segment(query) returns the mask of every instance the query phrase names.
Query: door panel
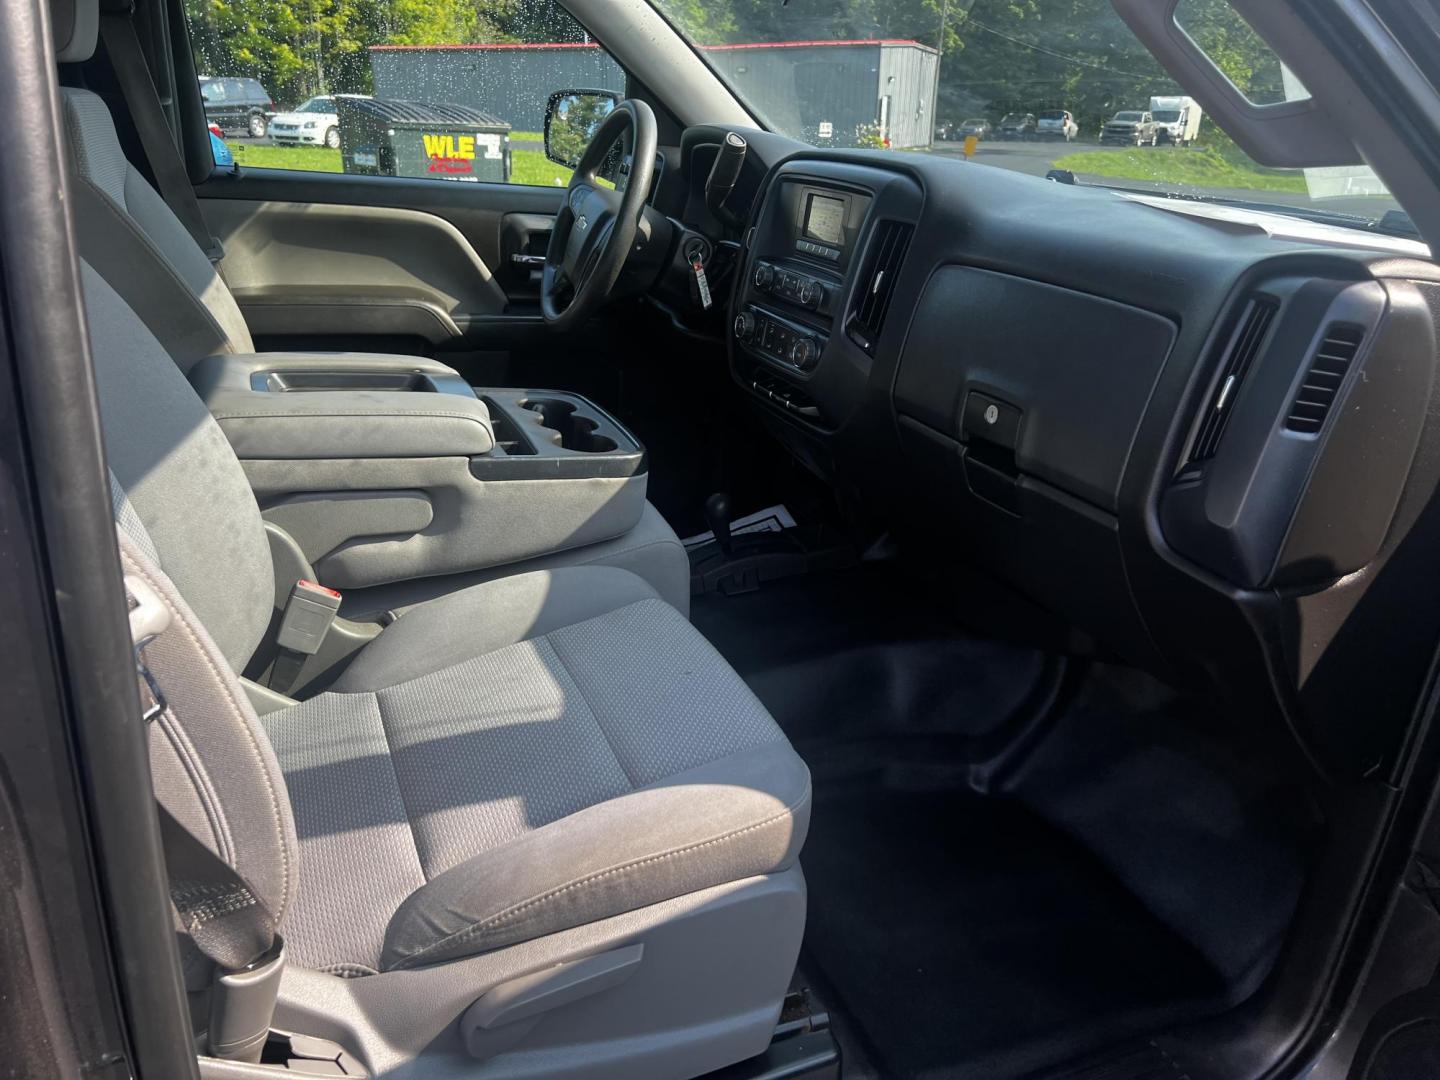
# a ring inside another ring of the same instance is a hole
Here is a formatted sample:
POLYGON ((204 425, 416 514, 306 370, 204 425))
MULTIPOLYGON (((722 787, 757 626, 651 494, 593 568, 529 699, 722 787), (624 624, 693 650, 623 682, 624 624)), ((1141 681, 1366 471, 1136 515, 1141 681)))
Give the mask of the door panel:
POLYGON ((534 269, 510 256, 541 254, 564 189, 256 169, 218 174, 197 189, 206 222, 226 247, 225 274, 256 336, 309 337, 322 347, 327 339, 414 338, 436 349, 508 349, 534 343, 541 332, 534 269))

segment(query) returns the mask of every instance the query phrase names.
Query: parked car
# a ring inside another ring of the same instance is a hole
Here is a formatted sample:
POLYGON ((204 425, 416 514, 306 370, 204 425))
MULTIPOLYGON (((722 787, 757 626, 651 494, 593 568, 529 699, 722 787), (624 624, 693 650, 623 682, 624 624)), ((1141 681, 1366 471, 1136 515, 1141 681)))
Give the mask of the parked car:
POLYGON ((964 139, 973 136, 980 140, 990 137, 993 131, 991 123, 987 119, 977 118, 964 121, 958 129, 958 137, 964 139))
POLYGON ((1149 111, 1125 110, 1119 112, 1103 127, 1100 140, 1102 144, 1120 144, 1138 146, 1144 145, 1155 146, 1157 141, 1157 129, 1152 115, 1149 111))
POLYGON ((1079 133, 1079 127, 1072 114, 1066 110, 1051 110, 1039 114, 1037 125, 1037 134, 1043 138, 1060 138, 1067 142, 1072 141, 1079 133))
POLYGON ((335 103, 337 97, 362 98, 370 95, 327 95, 313 97, 293 111, 273 114, 269 121, 269 135, 276 143, 313 145, 336 149, 340 147, 338 114, 335 103))
POLYGON ((998 138, 1008 140, 1033 138, 1037 131, 1037 121, 1035 115, 1031 113, 1012 113, 1006 115, 1001 121, 997 132, 998 138))
POLYGON ((270 116, 277 110, 275 104, 268 93, 257 80, 249 78, 219 77, 202 77, 199 82, 207 120, 218 124, 225 134, 238 133, 261 139, 267 134, 270 116))

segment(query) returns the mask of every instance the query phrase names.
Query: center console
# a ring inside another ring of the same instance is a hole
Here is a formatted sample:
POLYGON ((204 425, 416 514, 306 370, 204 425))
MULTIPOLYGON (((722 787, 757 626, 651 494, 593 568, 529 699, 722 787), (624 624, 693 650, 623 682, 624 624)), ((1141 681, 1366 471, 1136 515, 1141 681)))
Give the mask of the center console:
POLYGON ((451 368, 426 358, 350 353, 268 353, 208 357, 189 376, 239 458, 268 525, 279 530, 323 583, 341 590, 482 569, 618 537, 638 525, 646 501, 646 453, 636 438, 604 410, 577 394, 517 389, 473 389, 451 368))
POLYGON ((841 425, 862 397, 877 330, 866 321, 878 301, 888 296, 904 252, 886 239, 889 215, 910 220, 919 212, 919 187, 899 173, 844 161, 800 161, 787 162, 774 172, 747 239, 746 260, 736 290, 732 320, 732 366, 736 379, 769 407, 808 428, 829 428, 841 425))
POLYGON ((815 369, 833 334, 857 238, 873 196, 857 190, 789 181, 778 184, 778 203, 754 233, 752 249, 761 252, 751 265, 732 327, 737 340, 747 350, 802 375, 815 369))

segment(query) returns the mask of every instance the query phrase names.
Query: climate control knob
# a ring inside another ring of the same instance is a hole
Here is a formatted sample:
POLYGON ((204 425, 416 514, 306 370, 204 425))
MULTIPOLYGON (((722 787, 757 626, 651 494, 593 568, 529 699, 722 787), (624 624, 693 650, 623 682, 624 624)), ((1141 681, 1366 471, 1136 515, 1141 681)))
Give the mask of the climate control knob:
POLYGON ((818 359, 819 351, 816 341, 809 337, 799 337, 792 344, 789 355, 790 362, 798 368, 807 369, 818 359))
POLYGON ((749 312, 741 312, 735 316, 733 323, 733 330, 737 339, 743 342, 749 342, 755 333, 755 319, 749 312))
POLYGON ((775 275, 774 269, 768 264, 763 263, 758 265, 754 273, 754 285, 760 289, 768 289, 774 281, 775 275))

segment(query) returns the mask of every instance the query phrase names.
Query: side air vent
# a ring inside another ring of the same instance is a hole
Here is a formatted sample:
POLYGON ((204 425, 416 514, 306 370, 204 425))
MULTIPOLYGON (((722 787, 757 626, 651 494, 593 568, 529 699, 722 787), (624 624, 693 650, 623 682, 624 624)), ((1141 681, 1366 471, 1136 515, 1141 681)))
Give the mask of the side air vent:
POLYGON ((1364 332, 1358 327, 1337 324, 1329 327, 1313 358, 1303 383, 1291 407, 1285 423, 1286 430, 1313 435, 1320 431, 1363 341, 1364 332))
POLYGON ((1189 459, 1191 465, 1207 461, 1214 457, 1243 382, 1262 346, 1277 309, 1273 302, 1253 297, 1248 301, 1224 350, 1219 381, 1202 415, 1189 459))
POLYGON ((865 260, 858 287, 859 293, 848 328, 849 336, 868 353, 873 356, 893 294, 894 287, 914 230, 913 225, 896 221, 881 221, 876 226, 865 260))

